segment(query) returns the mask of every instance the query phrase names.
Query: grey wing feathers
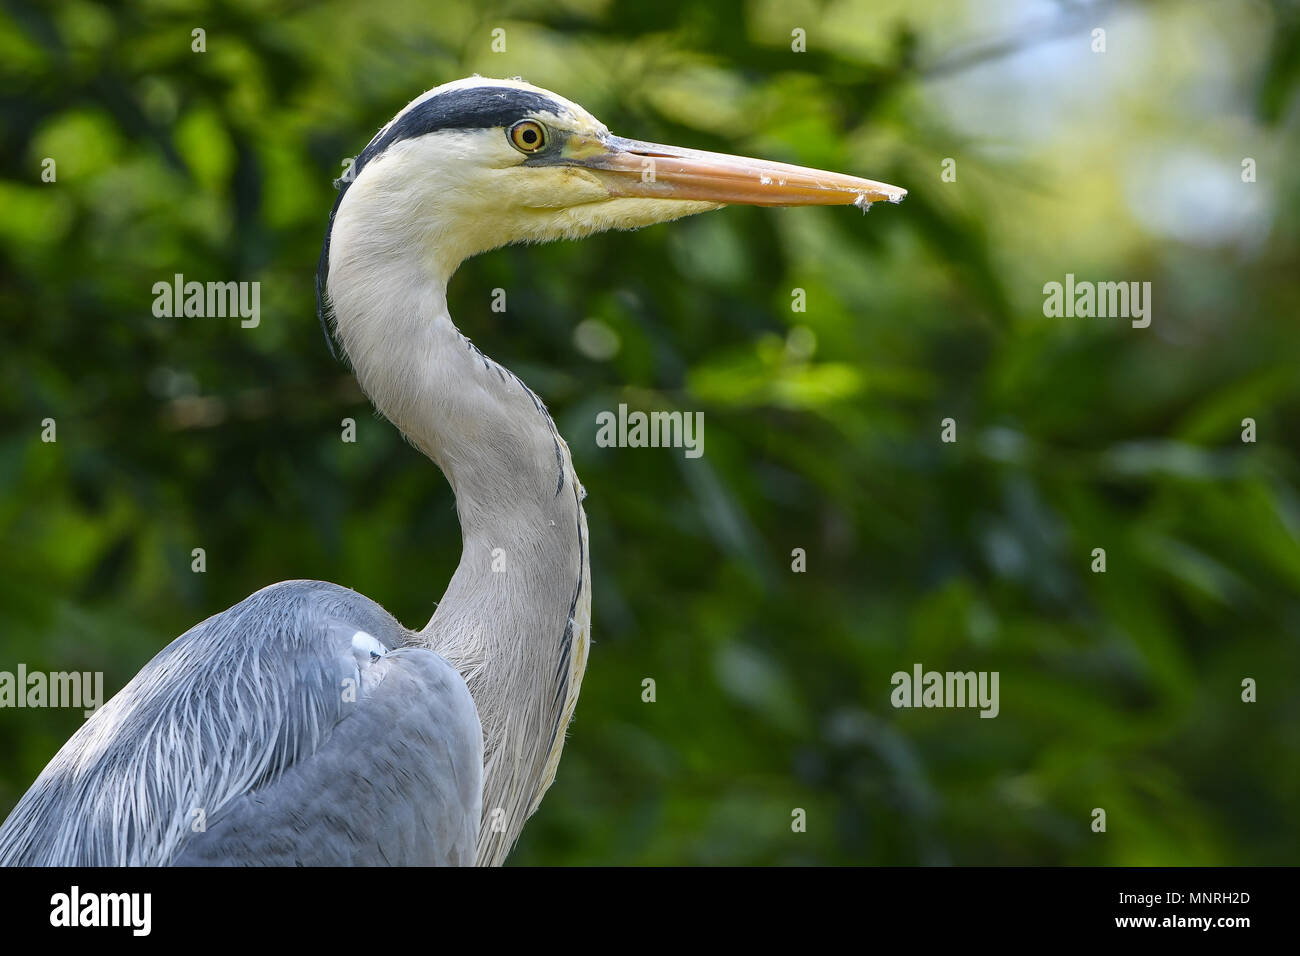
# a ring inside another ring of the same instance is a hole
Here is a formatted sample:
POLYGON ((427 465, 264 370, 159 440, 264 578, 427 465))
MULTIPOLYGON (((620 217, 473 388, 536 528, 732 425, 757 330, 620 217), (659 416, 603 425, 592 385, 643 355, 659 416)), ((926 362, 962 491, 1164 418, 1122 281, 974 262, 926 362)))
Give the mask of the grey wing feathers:
POLYGON ((459 675, 430 651, 407 647, 390 653, 373 666, 383 670, 377 692, 359 707, 309 759, 289 767, 275 783, 239 796, 203 833, 192 836, 174 862, 181 865, 474 865, 480 808, 479 771, 482 760, 478 738, 478 721, 462 728, 468 691, 459 675))
POLYGON ((198 625, 163 650, 65 744, 0 828, 0 864, 34 865, 296 864, 473 863, 480 812, 482 729, 464 681, 448 663, 430 650, 402 646, 405 634, 393 618, 362 595, 334 585, 299 581, 274 585, 198 625))

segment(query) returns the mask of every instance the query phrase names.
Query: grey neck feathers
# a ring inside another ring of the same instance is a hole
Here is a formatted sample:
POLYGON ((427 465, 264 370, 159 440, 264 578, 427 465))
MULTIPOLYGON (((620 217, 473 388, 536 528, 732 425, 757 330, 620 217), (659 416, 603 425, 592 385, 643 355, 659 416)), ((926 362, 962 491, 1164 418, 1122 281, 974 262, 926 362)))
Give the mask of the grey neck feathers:
POLYGON ((422 271, 381 256, 370 257, 355 247, 334 252, 330 291, 340 337, 363 387, 378 409, 443 470, 454 492, 462 531, 462 559, 430 622, 410 639, 436 650, 463 673, 476 704, 484 732, 485 770, 479 864, 500 864, 551 782, 585 666, 590 597, 583 493, 567 450, 542 402, 512 373, 482 354, 454 325, 446 309, 444 278, 410 279, 422 271))

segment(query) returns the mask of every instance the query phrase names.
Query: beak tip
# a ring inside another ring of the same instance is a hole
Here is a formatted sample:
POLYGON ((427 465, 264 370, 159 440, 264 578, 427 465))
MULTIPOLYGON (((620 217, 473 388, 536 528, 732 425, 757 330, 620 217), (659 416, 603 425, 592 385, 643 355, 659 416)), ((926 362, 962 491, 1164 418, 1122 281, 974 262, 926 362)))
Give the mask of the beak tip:
POLYGON ((899 187, 878 185, 869 190, 857 192, 852 204, 866 211, 874 202, 885 201, 896 205, 902 202, 908 195, 908 190, 899 187))

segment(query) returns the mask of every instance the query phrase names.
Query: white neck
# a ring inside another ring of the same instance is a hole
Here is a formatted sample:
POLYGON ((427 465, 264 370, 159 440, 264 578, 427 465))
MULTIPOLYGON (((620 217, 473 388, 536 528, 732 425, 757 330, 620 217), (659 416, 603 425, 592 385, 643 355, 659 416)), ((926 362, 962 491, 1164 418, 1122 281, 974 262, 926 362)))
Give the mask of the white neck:
POLYGON ((445 285, 459 258, 448 268, 426 258, 429 240, 417 244, 368 224, 364 232, 337 221, 331 252, 329 291, 340 337, 361 384, 378 409, 442 469, 454 491, 462 532, 462 558, 432 619, 410 639, 443 654, 466 678, 483 726, 485 765, 479 864, 500 864, 552 781, 586 664, 590 611, 586 520, 569 450, 539 399, 514 374, 482 355, 454 325, 446 307, 445 285))

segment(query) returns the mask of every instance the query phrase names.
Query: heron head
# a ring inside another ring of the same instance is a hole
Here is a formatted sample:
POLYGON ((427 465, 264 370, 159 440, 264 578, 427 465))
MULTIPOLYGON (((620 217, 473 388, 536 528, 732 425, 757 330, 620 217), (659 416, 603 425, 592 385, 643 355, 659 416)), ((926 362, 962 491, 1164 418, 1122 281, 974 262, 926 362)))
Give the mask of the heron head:
MULTIPOLYGON (((899 202, 907 191, 875 181, 772 162, 643 142, 616 136, 582 107, 553 93, 522 82, 475 77, 439 86, 416 99, 382 129, 353 164, 330 222, 334 241, 381 237, 389 255, 397 248, 428 251, 428 265, 444 279, 467 257, 509 243, 575 238, 610 229, 631 229, 733 204, 784 206, 899 202)), ((321 271, 327 272, 329 235, 321 271)))

